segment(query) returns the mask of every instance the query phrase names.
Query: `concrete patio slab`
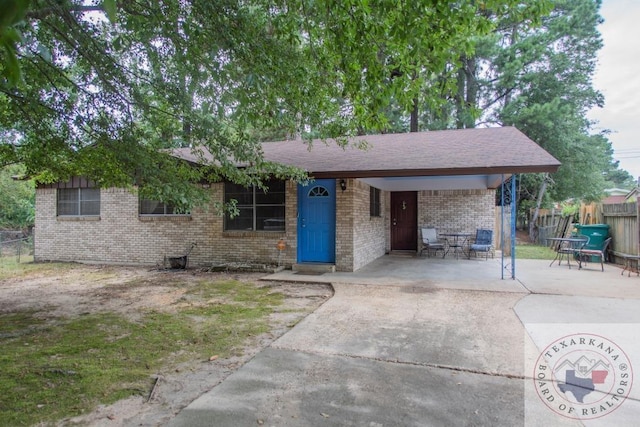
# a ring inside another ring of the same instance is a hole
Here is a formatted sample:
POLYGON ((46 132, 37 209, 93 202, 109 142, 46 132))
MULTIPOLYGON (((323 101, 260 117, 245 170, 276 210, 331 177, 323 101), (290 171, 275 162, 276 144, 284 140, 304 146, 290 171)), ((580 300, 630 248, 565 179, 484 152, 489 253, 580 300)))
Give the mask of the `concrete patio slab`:
POLYGON ((640 277, 633 275, 629 278, 626 274, 621 275, 622 267, 606 263, 602 272, 599 263, 589 263, 584 269, 578 269, 575 264, 569 269, 566 264, 549 266, 549 261, 539 260, 517 260, 516 267, 516 277, 531 293, 573 296, 581 296, 640 299, 640 277))
MULTIPOLYGON (((387 255, 377 259, 356 272, 343 272, 327 273, 320 275, 304 275, 285 270, 269 276, 264 279, 306 282, 339 283, 378 285, 404 285, 431 288, 442 288, 468 290, 484 290, 488 291, 525 293, 529 292, 518 281, 510 280, 502 280, 502 265, 498 258, 485 260, 484 258, 458 259, 435 257, 421 257, 405 255, 387 255)), ((511 273, 505 269, 504 277, 509 278, 511 273)))
POLYGON ((576 295, 600 297, 640 299, 640 277, 621 275, 622 267, 610 264, 605 264, 605 272, 600 271, 600 264, 590 263, 582 270, 574 263, 570 269, 566 264, 549 266, 549 260, 516 260, 516 280, 511 279, 510 259, 505 259, 504 270, 500 259, 457 259, 446 258, 387 255, 379 258, 356 272, 345 272, 327 273, 320 275, 302 275, 286 270, 266 277, 267 280, 276 280, 306 282, 368 284, 373 285, 399 285, 434 288, 562 295, 576 295))

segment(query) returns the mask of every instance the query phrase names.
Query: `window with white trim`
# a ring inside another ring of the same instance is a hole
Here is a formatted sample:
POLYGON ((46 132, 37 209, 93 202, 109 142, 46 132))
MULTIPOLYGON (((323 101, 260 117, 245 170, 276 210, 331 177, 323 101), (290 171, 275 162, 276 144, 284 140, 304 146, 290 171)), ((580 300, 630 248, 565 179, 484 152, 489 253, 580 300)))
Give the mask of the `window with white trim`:
POLYGON ((265 183, 268 189, 264 191, 256 186, 247 187, 229 182, 225 182, 225 204, 235 200, 239 215, 232 217, 228 212, 225 216, 224 229, 231 231, 235 230, 254 231, 276 231, 281 232, 285 230, 285 182, 280 180, 271 180, 265 183))
POLYGON ((100 188, 59 188, 57 191, 57 216, 100 216, 100 188))

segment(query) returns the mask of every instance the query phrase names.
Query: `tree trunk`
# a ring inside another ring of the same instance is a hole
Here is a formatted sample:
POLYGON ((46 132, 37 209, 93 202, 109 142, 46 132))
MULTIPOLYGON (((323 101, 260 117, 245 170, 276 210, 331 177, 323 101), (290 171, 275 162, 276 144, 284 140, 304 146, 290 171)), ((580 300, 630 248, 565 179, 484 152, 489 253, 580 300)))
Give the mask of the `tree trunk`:
POLYGON ((539 211, 541 206, 545 191, 548 184, 548 175, 549 174, 545 173, 543 180, 538 193, 536 205, 533 216, 529 224, 529 239, 533 244, 536 240, 538 230, 537 229, 536 222, 539 215, 539 211))
POLYGON ((471 58, 466 58, 465 64, 466 90, 466 103, 467 111, 465 115, 465 128, 475 128, 475 120, 474 113, 470 110, 477 107, 479 86, 477 78, 477 60, 475 56, 471 58))
POLYGON ((464 101, 465 97, 466 81, 464 69, 465 64, 464 61, 464 57, 461 60, 462 65, 458 71, 457 80, 457 92, 455 97, 456 103, 456 129, 464 129, 464 101))
POLYGON ((413 99, 413 107, 411 112, 410 121, 410 132, 418 132, 418 101, 417 97, 413 99))
POLYGON ((456 128, 460 129, 467 128, 475 128, 475 118, 472 110, 477 107, 477 102, 479 87, 476 74, 477 72, 477 61, 476 57, 468 57, 464 54, 460 59, 461 65, 457 77, 457 92, 455 97, 456 101, 456 128))

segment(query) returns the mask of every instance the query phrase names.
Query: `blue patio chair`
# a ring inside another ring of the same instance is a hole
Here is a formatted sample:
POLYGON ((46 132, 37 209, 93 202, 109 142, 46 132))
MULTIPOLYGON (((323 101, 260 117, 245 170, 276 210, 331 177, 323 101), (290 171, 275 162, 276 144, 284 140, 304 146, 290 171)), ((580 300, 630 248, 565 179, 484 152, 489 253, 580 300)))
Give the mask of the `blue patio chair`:
POLYGON ((446 253, 445 250, 445 244, 438 239, 437 232, 435 228, 421 227, 422 244, 420 252, 421 257, 423 250, 427 249, 427 255, 430 256, 431 251, 435 251, 436 256, 439 249, 443 252, 443 258, 446 253))
POLYGON ((476 257, 477 257, 478 252, 483 252, 486 254, 485 257, 487 260, 490 252, 494 259, 493 238, 493 230, 485 229, 477 229, 475 241, 470 245, 469 250, 469 258, 471 257, 471 253, 474 252, 476 257))

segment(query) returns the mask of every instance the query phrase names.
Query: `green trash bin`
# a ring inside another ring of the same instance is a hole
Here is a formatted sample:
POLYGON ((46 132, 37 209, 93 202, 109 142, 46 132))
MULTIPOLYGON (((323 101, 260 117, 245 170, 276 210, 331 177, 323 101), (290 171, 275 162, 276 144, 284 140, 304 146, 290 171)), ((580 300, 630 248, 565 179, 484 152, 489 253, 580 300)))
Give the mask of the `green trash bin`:
MULTIPOLYGON (((604 242, 609 236, 609 224, 602 224, 580 225, 579 224, 574 226, 578 231, 578 233, 589 237, 589 243, 585 245, 585 249, 594 249, 599 250, 603 247, 604 242)), ((598 262, 600 261, 598 257, 591 257, 591 262, 598 262)))

